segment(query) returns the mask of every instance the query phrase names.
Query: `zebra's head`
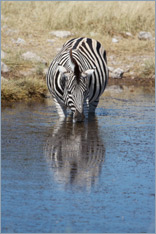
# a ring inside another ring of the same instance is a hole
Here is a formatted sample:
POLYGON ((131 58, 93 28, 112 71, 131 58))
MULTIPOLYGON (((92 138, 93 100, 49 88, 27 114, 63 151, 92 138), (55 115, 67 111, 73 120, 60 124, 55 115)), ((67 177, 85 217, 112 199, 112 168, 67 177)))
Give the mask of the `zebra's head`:
POLYGON ((64 94, 63 98, 67 107, 68 107, 72 110, 75 121, 83 121, 84 117, 84 105, 86 104, 86 100, 88 95, 89 77, 94 73, 95 68, 93 69, 82 70, 75 59, 73 58, 72 54, 72 50, 70 50, 70 52, 69 67, 67 67, 59 65, 59 70, 62 76, 61 77, 62 86, 64 90, 64 94))

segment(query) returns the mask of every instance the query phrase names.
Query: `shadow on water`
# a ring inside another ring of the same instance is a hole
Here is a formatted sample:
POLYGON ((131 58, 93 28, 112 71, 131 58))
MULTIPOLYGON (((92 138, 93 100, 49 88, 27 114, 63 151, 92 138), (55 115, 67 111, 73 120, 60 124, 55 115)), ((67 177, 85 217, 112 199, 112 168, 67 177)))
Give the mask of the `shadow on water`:
POLYGON ((98 126, 97 118, 93 117, 89 119, 89 122, 85 122, 77 123, 73 124, 71 119, 66 120, 57 122, 50 136, 47 141, 45 148, 45 152, 46 158, 50 166, 53 170, 55 180, 60 183, 64 185, 65 188, 69 188, 73 187, 90 189, 94 185, 98 178, 100 174, 103 161, 104 161, 105 151, 104 143, 101 138, 98 126))

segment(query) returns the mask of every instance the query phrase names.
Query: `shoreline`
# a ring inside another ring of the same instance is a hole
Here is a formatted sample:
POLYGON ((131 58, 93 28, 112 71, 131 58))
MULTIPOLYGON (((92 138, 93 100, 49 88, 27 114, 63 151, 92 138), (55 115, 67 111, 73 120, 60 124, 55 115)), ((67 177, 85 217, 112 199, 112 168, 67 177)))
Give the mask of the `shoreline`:
MULTIPOLYGON (((24 91, 28 91, 24 94, 19 96, 19 98, 17 94, 10 94, 10 98, 7 98, 7 100, 5 100, 5 95, 2 88, 1 95, 1 102, 2 108, 6 106, 11 106, 17 103, 26 103, 41 102, 39 103, 45 102, 50 95, 48 90, 46 86, 46 81, 42 79, 42 81, 40 80, 41 83, 43 87, 41 88, 44 90, 38 89, 40 90, 35 92, 37 93, 30 92, 27 90, 24 91)), ((104 94, 107 89, 108 88, 113 86, 120 87, 124 87, 122 86, 137 88, 142 88, 147 92, 154 93, 155 91, 155 79, 151 78, 138 78, 140 77, 133 78, 127 77, 125 76, 119 79, 116 79, 109 77, 108 83, 105 92, 104 90, 104 94)))
POLYGON ((120 79, 117 79, 109 78, 108 83, 108 85, 120 85, 131 86, 133 85, 137 87, 140 86, 145 86, 153 89, 154 91, 155 89, 155 79, 153 78, 141 78, 137 77, 133 78, 129 77, 124 77, 120 79))

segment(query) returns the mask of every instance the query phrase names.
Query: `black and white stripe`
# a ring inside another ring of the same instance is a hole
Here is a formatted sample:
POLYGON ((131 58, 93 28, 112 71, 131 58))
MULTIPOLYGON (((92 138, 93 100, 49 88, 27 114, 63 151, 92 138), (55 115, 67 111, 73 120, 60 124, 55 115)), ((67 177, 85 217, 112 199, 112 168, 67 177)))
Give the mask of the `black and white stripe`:
POLYGON ((88 112, 94 112, 99 102, 99 98, 104 91, 108 80, 108 70, 106 56, 106 52, 102 46, 99 42, 93 39, 87 38, 77 38, 69 40, 65 43, 60 51, 52 62, 49 68, 47 76, 47 86, 53 97, 59 114, 62 117, 66 116, 66 112, 67 108, 71 109, 74 115, 74 118, 78 120, 82 120, 83 113, 87 118, 88 112))

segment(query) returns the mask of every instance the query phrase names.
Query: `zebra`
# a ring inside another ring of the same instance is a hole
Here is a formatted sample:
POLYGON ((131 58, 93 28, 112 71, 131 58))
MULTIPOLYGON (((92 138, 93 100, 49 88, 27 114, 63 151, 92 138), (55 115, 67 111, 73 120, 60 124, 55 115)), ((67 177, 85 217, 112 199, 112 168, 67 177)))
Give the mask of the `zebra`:
POLYGON ((106 52, 100 43, 94 39, 82 37, 80 38, 74 38, 67 41, 51 63, 48 70, 47 77, 47 86, 54 100, 58 114, 62 118, 67 117, 67 110, 70 109, 73 114, 73 121, 75 122, 84 120, 84 118, 88 118, 88 113, 92 112, 94 113, 99 101, 100 96, 101 96, 105 89, 107 84, 109 74, 107 64, 106 52))

